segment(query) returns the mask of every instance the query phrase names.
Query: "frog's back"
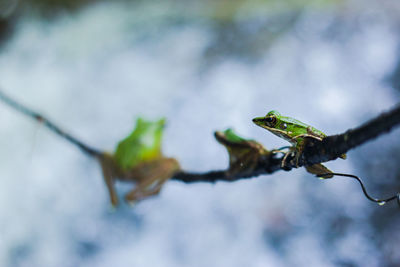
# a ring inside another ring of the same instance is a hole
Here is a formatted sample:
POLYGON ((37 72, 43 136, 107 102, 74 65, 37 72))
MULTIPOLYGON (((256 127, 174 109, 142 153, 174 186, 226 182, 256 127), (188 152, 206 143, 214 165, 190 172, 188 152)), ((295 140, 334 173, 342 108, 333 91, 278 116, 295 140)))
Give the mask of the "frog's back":
POLYGON ((282 117, 282 120, 286 122, 290 128, 292 132, 296 133, 296 135, 307 134, 308 134, 320 137, 321 138, 326 137, 326 134, 312 126, 302 122, 296 119, 289 117, 282 117))
MULTIPOLYGON (((307 134, 318 137, 323 138, 327 136, 326 134, 312 126, 306 124, 300 121, 290 117, 283 117, 287 124, 290 124, 293 130, 296 134, 296 135, 307 134)), ((338 156, 342 159, 346 159, 347 155, 345 153, 338 156)), ((293 140, 288 140, 288 141, 293 143, 293 140)))

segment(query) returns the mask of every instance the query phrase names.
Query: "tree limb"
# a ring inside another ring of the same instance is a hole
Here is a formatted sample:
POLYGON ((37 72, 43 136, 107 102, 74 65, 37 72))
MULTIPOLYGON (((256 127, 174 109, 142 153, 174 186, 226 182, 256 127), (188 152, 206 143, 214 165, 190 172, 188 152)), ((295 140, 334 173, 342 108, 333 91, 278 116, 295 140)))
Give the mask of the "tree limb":
POLYGON ((364 143, 373 139, 382 134, 387 133, 395 127, 397 127, 400 123, 400 105, 397 105, 389 111, 383 113, 377 117, 368 121, 357 128, 351 129, 342 134, 329 136, 323 139, 321 143, 310 139, 305 150, 303 160, 303 165, 309 165, 317 163, 324 162, 335 159, 342 154, 364 143))

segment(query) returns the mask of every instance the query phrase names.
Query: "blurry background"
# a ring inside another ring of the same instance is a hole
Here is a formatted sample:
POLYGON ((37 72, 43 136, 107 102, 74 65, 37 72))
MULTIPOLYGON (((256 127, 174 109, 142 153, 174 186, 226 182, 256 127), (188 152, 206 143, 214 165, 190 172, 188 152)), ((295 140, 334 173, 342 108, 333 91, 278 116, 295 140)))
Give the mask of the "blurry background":
MULTIPOLYGON (((201 171, 226 168, 228 158, 224 149, 213 138, 213 131, 233 127, 240 135, 258 140, 269 149, 287 145, 285 141, 252 124, 251 119, 274 109, 308 123, 329 134, 339 133, 359 125, 399 102, 400 77, 400 3, 396 0, 268 0, 231 0, 95 1, 0 0, 0 87, 16 99, 41 112, 71 133, 92 146, 112 151, 116 143, 131 131, 138 115, 153 119, 164 116, 168 119, 163 148, 166 155, 176 157, 186 170, 201 171)), ((381 207, 367 200, 356 181, 339 177, 325 181, 318 180, 301 169, 230 183, 188 185, 175 181, 168 182, 159 196, 142 202, 133 208, 124 204, 112 211, 98 164, 37 123, 0 104, 0 266, 274 266, 400 266, 400 211, 395 202, 381 207)), ((348 153, 348 159, 327 163, 332 170, 361 176, 373 197, 388 197, 400 191, 400 131, 396 130, 348 153)), ((121 195, 130 189, 130 185, 119 184, 121 195)))

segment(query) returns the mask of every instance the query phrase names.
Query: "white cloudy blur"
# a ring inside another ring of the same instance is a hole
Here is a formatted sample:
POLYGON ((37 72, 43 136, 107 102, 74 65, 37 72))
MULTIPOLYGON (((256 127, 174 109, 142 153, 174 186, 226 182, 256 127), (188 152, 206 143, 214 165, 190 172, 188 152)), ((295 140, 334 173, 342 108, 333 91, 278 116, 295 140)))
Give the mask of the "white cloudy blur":
MULTIPOLYGON (((61 16, 50 22, 29 18, 20 21, 15 34, 0 50, 0 87, 16 99, 39 111, 80 139, 95 147, 113 151, 116 142, 131 132, 137 115, 153 119, 164 116, 168 122, 164 137, 163 149, 166 155, 176 157, 186 170, 199 171, 225 168, 227 164, 226 152, 213 138, 213 131, 233 127, 239 134, 261 141, 268 149, 287 145, 284 141, 253 125, 250 120, 273 109, 311 124, 329 134, 339 133, 358 125, 396 104, 400 98, 385 80, 395 66, 398 55, 399 41, 396 21, 386 14, 374 1, 370 1, 370 9, 356 1, 338 8, 303 11, 292 29, 276 38, 253 60, 229 55, 223 56, 214 61, 206 58, 205 53, 215 40, 215 28, 201 19, 171 23, 175 11, 151 5, 102 4, 92 6, 70 16, 61 16), (326 36, 336 24, 347 29, 333 37, 326 36), (357 30, 352 31, 349 24, 357 22, 357 30), (343 21, 337 22, 339 12, 343 21)), ((320 181, 301 169, 232 183, 198 184, 187 185, 176 181, 168 182, 160 195, 140 203, 134 208, 124 205, 115 210, 111 209, 98 164, 76 148, 35 122, 0 104, 0 266, 230 266, 332 266, 350 264, 357 266, 381 266, 387 255, 400 262, 399 251, 389 247, 383 252, 376 249, 389 245, 373 242, 373 238, 384 239, 382 231, 376 231, 369 219, 378 208, 395 214, 399 210, 392 202, 382 208, 366 200, 356 182, 342 178, 320 181)), ((385 163, 392 155, 384 154, 400 138, 398 130, 348 154, 348 161, 339 160, 326 164, 334 171, 368 175, 362 167, 372 163, 372 174, 392 173, 385 163)), ((395 193, 400 184, 392 178, 392 191, 374 191, 374 195, 395 193)), ((399 239, 400 231, 398 226, 388 243, 399 239)), ((129 189, 130 185, 117 185, 121 195, 129 189)))

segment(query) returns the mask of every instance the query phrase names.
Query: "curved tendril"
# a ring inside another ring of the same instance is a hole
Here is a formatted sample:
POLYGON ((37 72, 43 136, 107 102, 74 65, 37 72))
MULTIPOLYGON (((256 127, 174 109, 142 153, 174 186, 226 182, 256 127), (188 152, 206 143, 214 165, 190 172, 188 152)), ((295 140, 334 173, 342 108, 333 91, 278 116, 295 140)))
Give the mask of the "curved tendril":
POLYGON ((400 207, 400 193, 396 193, 398 194, 396 195, 398 204, 400 207))
POLYGON ((384 199, 379 199, 371 197, 368 193, 361 179, 357 176, 349 174, 337 173, 325 173, 316 175, 318 177, 324 178, 324 176, 328 176, 332 175, 346 177, 352 178, 357 180, 360 184, 363 192, 367 199, 368 199, 371 201, 378 203, 379 205, 383 205, 390 201, 398 199, 397 200, 399 207, 400 205, 400 193, 398 193, 395 195, 391 197, 384 199))

